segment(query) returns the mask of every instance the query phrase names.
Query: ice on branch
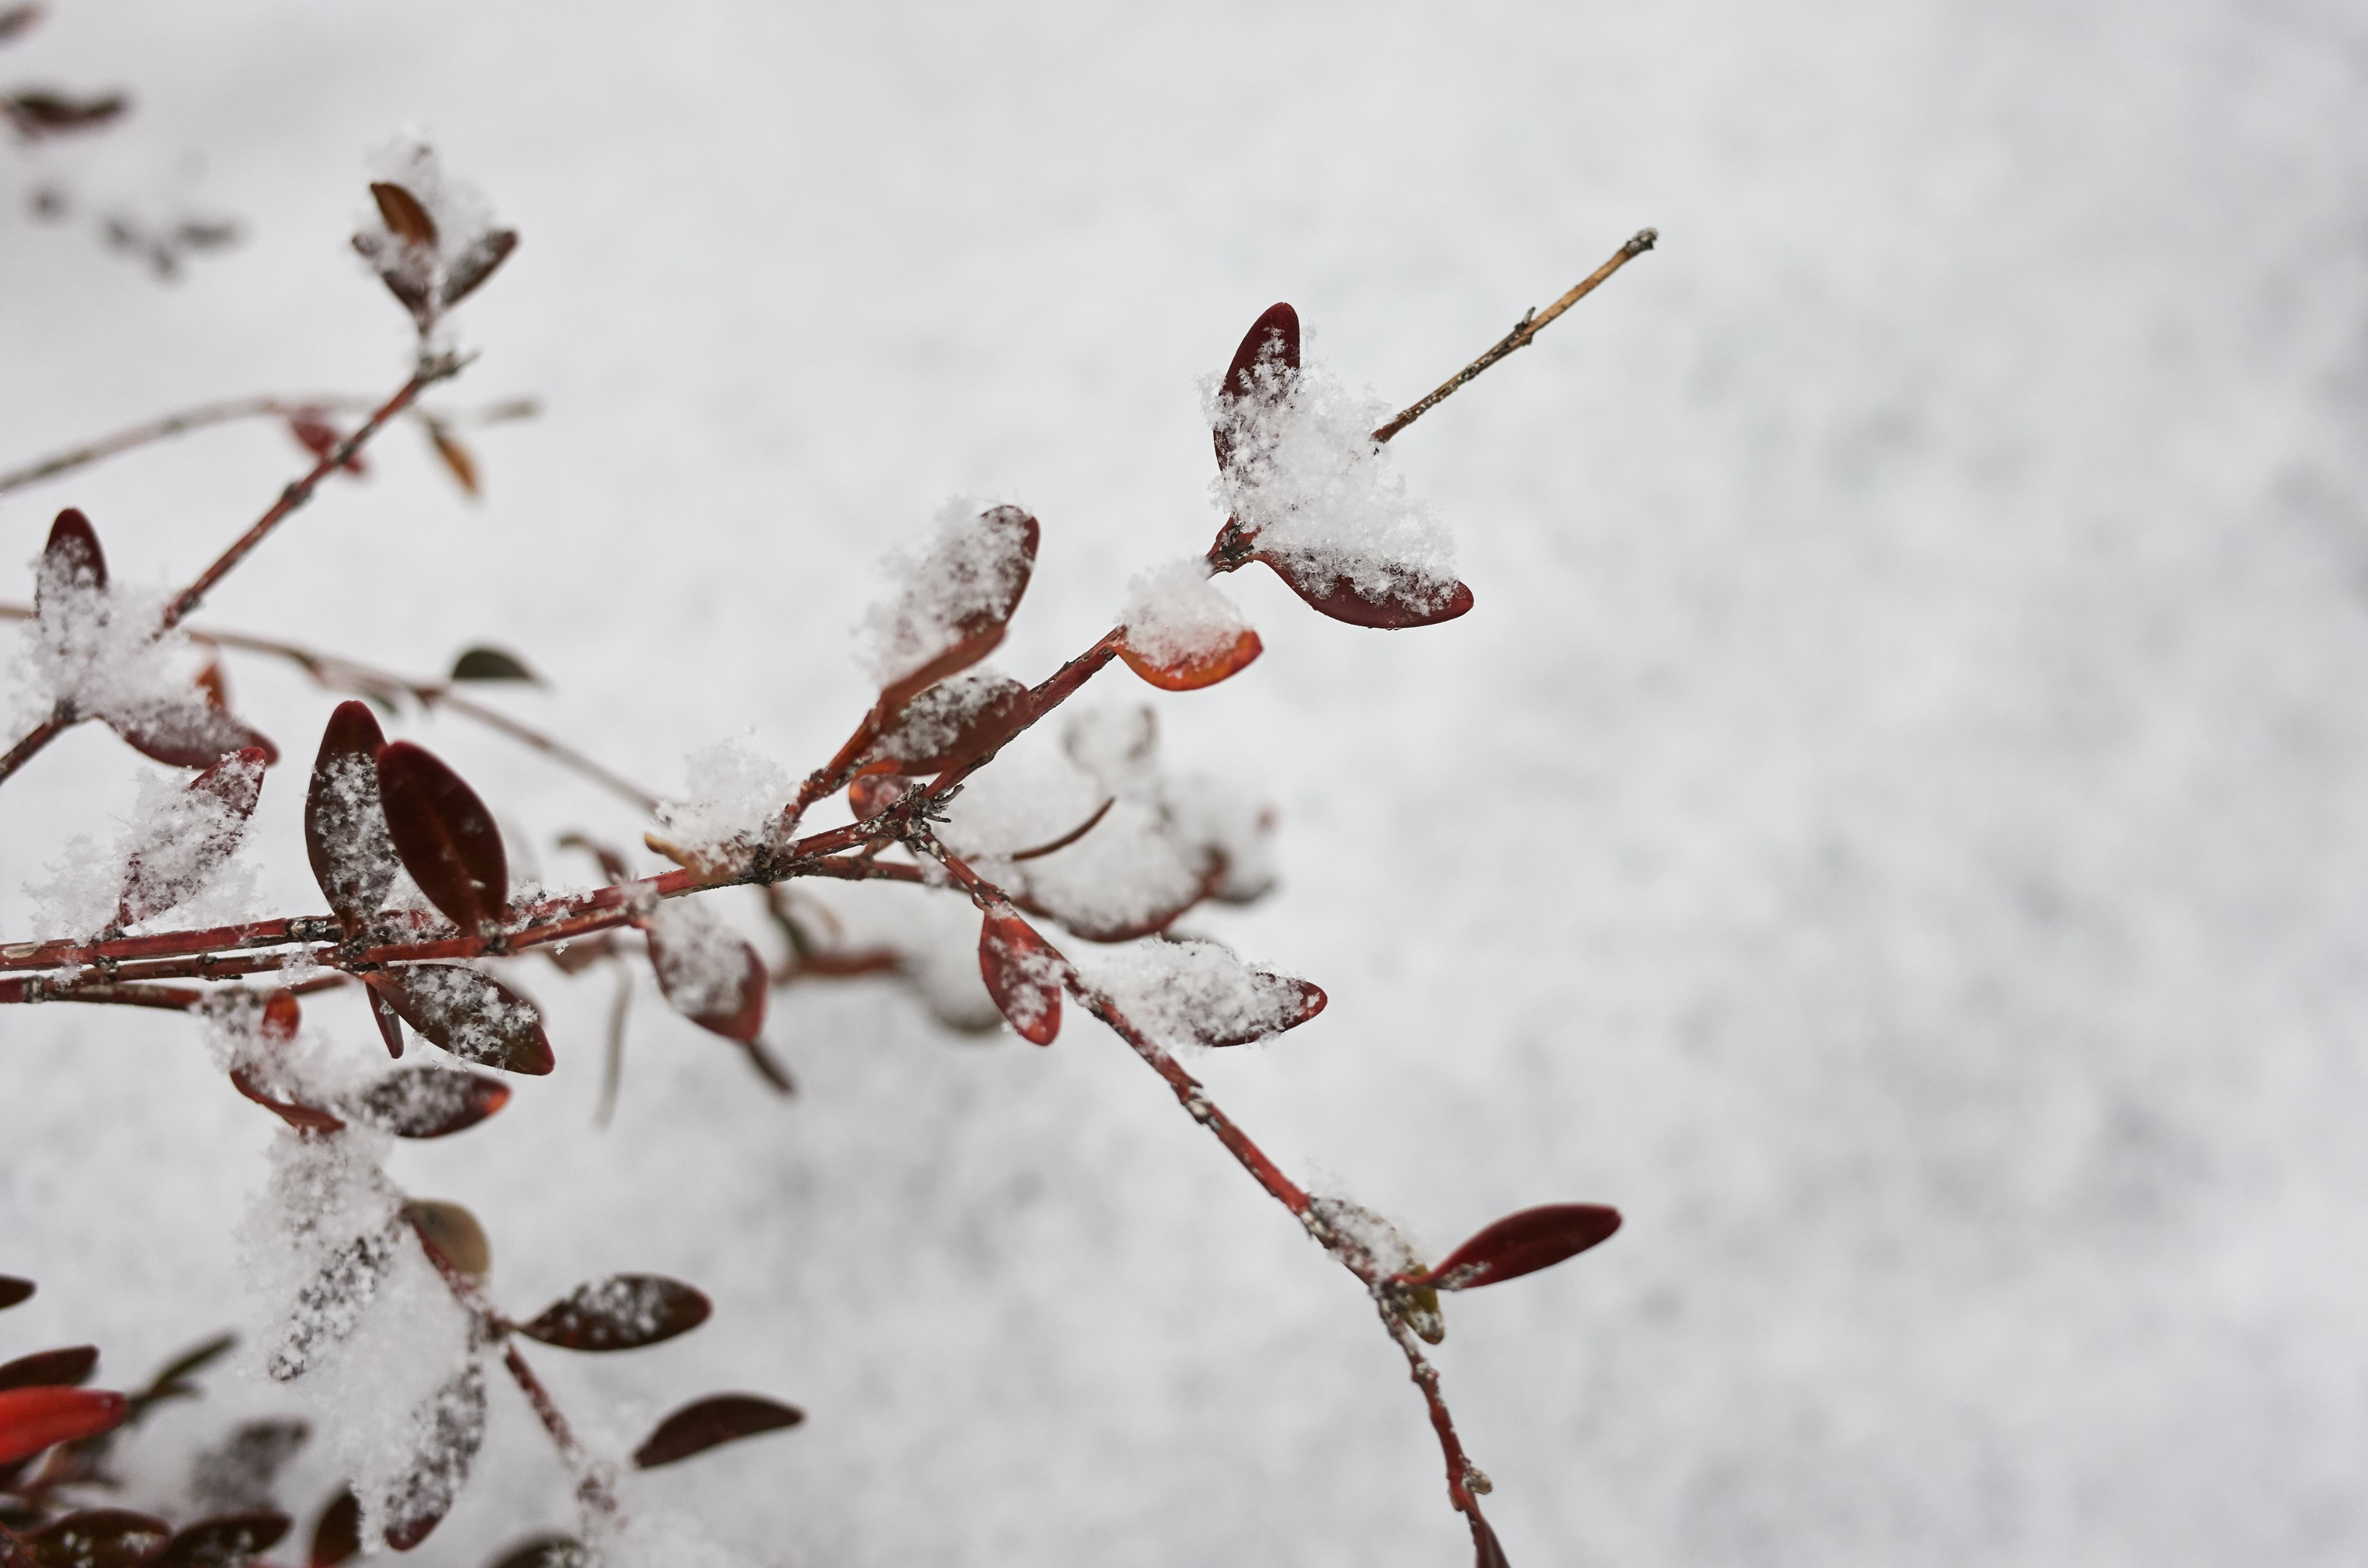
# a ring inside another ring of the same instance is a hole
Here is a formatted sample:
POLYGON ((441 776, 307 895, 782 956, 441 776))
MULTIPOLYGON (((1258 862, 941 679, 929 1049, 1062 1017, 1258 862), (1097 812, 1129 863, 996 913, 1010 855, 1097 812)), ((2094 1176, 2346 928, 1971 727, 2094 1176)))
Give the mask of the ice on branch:
POLYGON ((1395 411, 1375 394, 1353 392, 1319 362, 1309 358, 1296 372, 1271 355, 1251 369, 1252 396, 1232 397, 1212 379, 1203 389, 1203 412, 1229 446, 1229 459, 1212 483, 1213 497, 1265 552, 1309 582, 1345 580, 1368 599, 1401 601, 1433 609, 1446 606, 1456 594, 1452 540, 1431 509, 1408 494, 1403 476, 1371 436, 1395 411))
POLYGON ((1212 583, 1207 562, 1196 556, 1145 570, 1133 577, 1120 619, 1129 646, 1156 665, 1178 666, 1223 658, 1250 628, 1233 601, 1212 583))
POLYGON ((1088 979, 1111 997, 1126 1016, 1161 1044, 1169 1048, 1245 1043, 1269 1039, 1307 1017, 1307 991, 1300 981, 1255 969, 1221 946, 1206 941, 1154 938, 1082 955, 1077 961, 1088 979))
POLYGON ((863 666, 887 688, 909 680, 989 631, 996 635, 1025 587, 1032 567, 1037 534, 1035 522, 1020 510, 957 497, 939 511, 934 536, 918 554, 900 551, 888 558, 883 568, 893 585, 890 597, 868 610, 858 634, 863 666))

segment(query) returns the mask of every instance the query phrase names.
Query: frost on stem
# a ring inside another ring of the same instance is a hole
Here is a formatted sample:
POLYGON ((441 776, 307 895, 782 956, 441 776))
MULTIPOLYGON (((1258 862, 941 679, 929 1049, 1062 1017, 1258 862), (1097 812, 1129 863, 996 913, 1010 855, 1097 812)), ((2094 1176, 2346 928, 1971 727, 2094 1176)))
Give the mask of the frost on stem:
POLYGON ((1321 363, 1311 359, 1295 371, 1271 347, 1247 371, 1249 395, 1235 395, 1213 379, 1203 389, 1203 409, 1228 456, 1212 487, 1218 505, 1303 593, 1343 581, 1362 599, 1435 616, 1448 609, 1458 596, 1451 538, 1429 506, 1415 499, 1371 432, 1392 414, 1391 406, 1371 392, 1353 392, 1321 363))

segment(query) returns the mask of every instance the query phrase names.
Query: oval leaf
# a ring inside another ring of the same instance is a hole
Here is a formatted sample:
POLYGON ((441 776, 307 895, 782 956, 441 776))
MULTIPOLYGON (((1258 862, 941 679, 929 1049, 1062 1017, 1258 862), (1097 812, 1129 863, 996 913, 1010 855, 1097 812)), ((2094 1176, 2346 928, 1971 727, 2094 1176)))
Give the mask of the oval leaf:
MULTIPOLYGON (((292 437, 316 459, 326 459, 346 437, 319 410, 299 410, 289 417, 289 428, 292 437)), ((367 472, 359 451, 348 453, 339 465, 342 471, 359 477, 367 472)))
POLYGON ((1501 1219, 1474 1234, 1432 1268, 1409 1278, 1443 1290, 1462 1290, 1500 1282, 1552 1266, 1603 1242, 1619 1229, 1622 1216, 1612 1208, 1588 1203, 1539 1206, 1501 1219))
POLYGON ((369 972, 363 977, 370 991, 428 1040, 465 1061, 521 1074, 540 1075, 551 1073, 556 1062, 535 1006, 483 972, 460 965, 421 964, 369 972))
POLYGON ((918 786, 918 780, 899 774, 882 772, 859 775, 848 786, 848 796, 850 810, 856 821, 868 821, 879 815, 918 786))
POLYGON ((450 1267, 479 1281, 489 1275, 491 1264, 490 1244, 479 1221, 465 1206, 443 1200, 414 1199, 404 1204, 403 1214, 427 1245, 431 1246, 450 1267))
POLYGON ((427 1538, 450 1509, 465 1483, 484 1436, 486 1397, 483 1369, 473 1358, 415 1413, 412 1425, 423 1439, 406 1471, 391 1487, 385 1500, 384 1540, 397 1551, 411 1550, 427 1538))
POLYGON ((881 698, 882 712, 892 715, 923 690, 980 662, 999 645, 1031 576, 1041 535, 1038 520, 1020 508, 1000 505, 983 513, 966 528, 943 539, 918 564, 903 597, 891 615, 898 645, 916 649, 921 662, 885 686, 881 698), (984 600, 949 623, 938 607, 949 581, 959 581, 984 593, 984 600))
MULTIPOLYGON (((427 435, 433 450, 465 494, 472 498, 480 494, 480 484, 475 461, 466 447, 441 424, 431 422, 427 424, 427 435)), ((497 678, 531 678, 528 677, 493 677, 497 678)))
POLYGON ((450 678, 454 681, 505 681, 539 682, 539 677, 512 654, 496 648, 480 646, 467 649, 456 660, 450 678))
MULTIPOLYGON (((1295 373, 1301 367, 1301 326, 1294 308, 1287 302, 1278 302, 1263 312, 1241 340, 1221 383, 1221 396, 1230 398, 1251 397, 1258 392, 1257 368, 1263 360, 1276 364, 1287 372, 1295 373)), ((1222 426, 1212 431, 1217 460, 1222 469, 1229 464, 1232 448, 1228 432, 1222 426)))
POLYGON ((583 1351, 617 1351, 655 1344, 693 1329, 711 1316, 712 1305, 702 1292, 676 1280, 654 1275, 623 1274, 584 1285, 517 1329, 529 1337, 558 1346, 583 1351))
POLYGON ((393 846, 403 864, 429 900, 469 935, 481 935, 497 929, 507 904, 507 863, 498 827, 479 796, 435 755, 411 743, 399 741, 383 745, 375 756, 381 803, 393 846))
POLYGON ((593 1560, 584 1545, 573 1538, 557 1535, 544 1535, 532 1538, 512 1548, 491 1564, 488 1568, 587 1568, 593 1560))
POLYGON ((74 1511, 24 1537, 31 1562, 39 1568, 135 1568, 151 1561, 152 1554, 173 1536, 172 1527, 163 1519, 124 1509, 104 1508, 74 1511))
POLYGON ((149 758, 172 767, 202 768, 238 752, 251 749, 260 753, 266 767, 279 761, 279 750, 269 739, 228 713, 197 700, 167 708, 144 710, 136 716, 108 715, 103 721, 125 742, 149 758))
POLYGON ((1441 594, 1410 574, 1396 574, 1389 589, 1376 597, 1325 565, 1260 551, 1250 557, 1268 565, 1311 607, 1328 617, 1349 624, 1376 629, 1406 629, 1441 623, 1461 617, 1474 608, 1474 595, 1460 580, 1441 594))
POLYGON ((438 240, 437 226, 422 203, 405 187, 392 182, 373 182, 369 187, 387 228, 407 244, 433 247, 438 240))
POLYGON ((163 1552, 154 1560, 154 1568, 234 1568, 277 1543, 291 1528, 291 1519, 275 1510, 263 1509, 220 1516, 192 1523, 174 1535, 163 1552))
POLYGON ((108 583, 106 561, 94 528, 79 508, 62 509, 54 520, 37 571, 36 617, 56 613, 56 596, 104 590, 108 583))
MULTIPOLYGON (((455 305, 482 285, 516 248, 519 236, 514 230, 493 230, 472 244, 451 264, 439 296, 445 307, 455 305)), ((474 485, 468 486, 473 494, 474 485)))
POLYGON ((199 772, 188 785, 185 802, 161 819, 145 826, 131 849, 116 923, 126 926, 165 912, 198 892, 238 848, 259 797, 267 758, 262 751, 248 747, 199 772))
POLYGON ((999 675, 980 673, 944 681, 917 695, 899 710, 896 720, 871 748, 866 766, 898 774, 922 775, 957 767, 998 748, 1026 725, 1031 709, 1030 689, 1022 682, 999 675))
POLYGON ((289 1125, 301 1131, 335 1131, 342 1129, 346 1123, 332 1112, 299 1102, 279 1099, 268 1093, 249 1071, 243 1067, 233 1069, 229 1075, 233 1087, 244 1096, 271 1111, 289 1125))
POLYGON ((336 1568, 360 1552, 360 1514, 359 1501, 350 1489, 341 1492, 323 1511, 312 1533, 306 1568, 336 1568))
POLYGON ((703 1398, 665 1418, 632 1455, 635 1465, 644 1470, 673 1463, 726 1442, 798 1425, 805 1417, 798 1409, 758 1395, 725 1394, 703 1398))
POLYGON ((1139 676, 1158 688, 1175 691, 1197 689, 1218 683, 1240 672, 1262 653, 1262 643, 1255 631, 1245 628, 1232 642, 1213 649, 1197 650, 1167 664, 1156 664, 1122 641, 1118 649, 1121 659, 1139 676))
POLYGON ((769 973, 757 950, 704 910, 675 907, 663 909, 643 926, 654 972, 668 1003, 701 1028, 744 1044, 754 1040, 761 1029, 768 999, 769 973))
POLYGON ((412 1139, 441 1138, 475 1125, 499 1111, 512 1096, 507 1085, 483 1074, 421 1066, 397 1070, 372 1085, 360 1098, 367 1119, 398 1137, 412 1139))
POLYGON ((0 1310, 6 1310, 31 1298, 38 1288, 33 1281, 15 1277, 0 1275, 0 1310))
POLYGON ((8 1465, 57 1444, 96 1436, 121 1424, 128 1413, 128 1402, 121 1392, 55 1387, 30 1387, 0 1392, 0 1465, 8 1465))
POLYGON ((0 1365, 0 1390, 36 1387, 74 1387, 85 1381, 95 1369, 99 1353, 96 1346, 85 1346, 40 1352, 0 1365))
POLYGON ((1201 1043, 1212 1047, 1238 1046, 1268 1039, 1310 1020, 1322 1012, 1329 1001, 1325 992, 1312 983, 1289 976, 1278 976, 1263 971, 1252 971, 1260 1002, 1260 1017, 1232 1029, 1196 1023, 1196 1035, 1201 1043))
POLYGON ((376 718, 366 702, 347 699, 332 713, 316 756, 306 802, 304 831, 308 858, 317 883, 349 935, 381 908, 401 864, 381 806, 375 757, 386 742, 376 718))
POLYGON ((1023 1038, 1042 1047, 1053 1043, 1060 1029, 1062 1006, 1059 955, 1028 923, 1010 914, 987 915, 983 924, 979 951, 981 970, 987 990, 1011 1028, 1023 1038))
POLYGON ((392 1058, 400 1059, 404 1053, 404 1044, 401 1016, 384 993, 388 987, 370 985, 365 975, 365 988, 372 1018, 392 1058))

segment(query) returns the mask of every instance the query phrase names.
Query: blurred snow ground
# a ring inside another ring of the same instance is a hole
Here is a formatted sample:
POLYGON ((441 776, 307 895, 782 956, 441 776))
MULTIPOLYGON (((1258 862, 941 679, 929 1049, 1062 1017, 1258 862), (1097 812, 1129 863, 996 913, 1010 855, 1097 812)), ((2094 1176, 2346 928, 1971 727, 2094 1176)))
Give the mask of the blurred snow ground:
MULTIPOLYGON (((254 390, 393 386, 406 325, 346 248, 369 152, 416 123, 525 235, 461 323, 484 355, 448 402, 539 395, 546 416, 480 437, 488 497, 468 506, 403 431, 228 582, 203 617, 427 673, 480 639, 514 646, 557 682, 500 701, 664 789, 687 753, 743 731, 791 767, 820 758, 868 697, 847 648, 878 556, 959 489, 1023 501, 1045 522, 1043 562, 1002 665, 1038 675, 1105 628, 1133 571, 1206 540, 1210 454, 1195 391, 1265 304, 1293 300, 1344 374, 1411 400, 1649 222, 1664 246, 1397 443, 1458 536, 1478 610, 1445 629, 1382 635, 1320 621, 1260 573, 1231 579, 1269 652, 1232 684, 1171 699, 1108 673, 1093 696, 1156 703, 1172 760, 1262 787, 1282 810, 1283 886, 1264 906, 1187 922, 1326 984, 1331 1010, 1275 1046, 1207 1062, 1218 1095, 1269 1147, 1442 1244, 1529 1201, 1615 1201, 1629 1228, 1577 1264, 1454 1302, 1441 1364, 1518 1563, 2358 1563, 2367 1552, 2368 1032, 2368 20, 2331 0, 2247 4, 658 6, 64 0, 0 75, 134 93, 123 127, 0 167, 8 207, 53 168, 85 191, 234 211, 250 239, 163 288, 77 233, 6 217, 0 456, 12 460, 196 400, 254 390)), ((1109 1038, 1079 1021, 1051 1051, 942 1038, 903 998, 861 989, 780 996, 770 1029, 804 1086, 786 1106, 644 989, 618 1125, 589 1130, 607 983, 540 971, 563 1067, 484 1131, 398 1153, 397 1176, 484 1216, 512 1310, 615 1268, 674 1272, 715 1295, 710 1326, 633 1357, 539 1356, 567 1405, 618 1445, 693 1393, 748 1387, 805 1405, 810 1424, 636 1483, 763 1562, 1453 1563, 1465 1552, 1417 1399, 1356 1293, 1109 1038)), ((117 1384, 248 1311, 232 1241, 273 1131, 172 1019, 61 1007, 12 1014, 0 1039, 0 1266, 44 1287, 0 1324, 0 1355, 95 1339, 117 1384)), ((183 580, 298 469, 281 431, 199 435, 0 502, 8 560, 31 556, 58 505, 87 508, 125 579, 183 580)), ((141 764, 95 727, 73 734, 0 793, 0 930, 33 935, 25 895, 68 834, 112 835, 141 764)), ((332 699, 252 660, 232 668, 241 705, 285 746, 248 853, 274 905, 313 908, 297 830, 302 769, 332 699)), ((489 1458, 423 1560, 466 1564, 567 1511, 549 1448, 501 1388, 489 1458)), ((454 722, 408 725, 535 835, 636 824, 538 759, 454 722)), ((232 1412, 301 1409, 287 1389, 221 1376, 133 1449, 162 1487, 232 1412)), ((356 1052, 377 1049, 357 1003, 309 1011, 356 1052)), ((314 1453, 287 1499, 308 1515, 337 1480, 314 1453)))

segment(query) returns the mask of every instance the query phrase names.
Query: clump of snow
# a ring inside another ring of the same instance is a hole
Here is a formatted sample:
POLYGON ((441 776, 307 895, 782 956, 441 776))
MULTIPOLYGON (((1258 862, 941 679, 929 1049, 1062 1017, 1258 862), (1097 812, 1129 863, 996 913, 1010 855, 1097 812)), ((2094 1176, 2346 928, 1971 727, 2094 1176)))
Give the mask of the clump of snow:
POLYGON ((188 902, 222 873, 245 837, 263 771, 261 760, 235 756, 224 760, 211 777, 215 787, 191 789, 185 780, 166 779, 144 769, 125 850, 125 878, 121 914, 128 924, 136 924, 188 902))
POLYGON ((886 687, 915 674, 968 637, 981 620, 1006 613, 1024 587, 1032 565, 1024 513, 957 496, 939 510, 934 536, 918 554, 897 551, 882 563, 893 587, 890 597, 868 609, 858 633, 862 666, 886 687))
POLYGON ((739 1006, 748 974, 744 940, 700 898, 685 897, 666 901, 649 919, 654 967, 667 1001, 678 1010, 693 1017, 734 1012, 739 1006))
POLYGON ((449 964, 415 964, 402 968, 404 989, 411 1000, 449 1032, 445 1050, 465 1061, 501 1066, 510 1056, 508 1041, 539 1024, 541 1016, 532 1004, 499 990, 487 975, 466 966, 449 964))
POLYGON ((1178 779, 1167 793, 1173 830, 1186 841, 1201 846, 1214 857, 1217 867, 1212 897, 1221 903, 1239 904, 1254 902, 1272 890, 1277 879, 1273 844, 1276 821, 1274 809, 1212 777, 1194 773, 1178 779))
MULTIPOLYGON (((256 904, 256 880, 252 869, 236 864, 232 856, 243 838, 248 821, 212 792, 188 789, 188 776, 171 776, 142 768, 138 775, 134 809, 110 849, 102 849, 87 835, 75 835, 63 843, 61 858, 48 864, 49 881, 25 884, 48 933, 91 936, 113 925, 129 886, 137 895, 123 911, 135 923, 185 905, 183 917, 203 920, 210 912, 227 921, 246 915, 256 904)), ((233 759, 227 767, 245 767, 233 759)))
POLYGON ((1255 969, 1221 946, 1208 941, 1152 938, 1098 950, 1079 961, 1088 979, 1118 1004, 1121 1010, 1156 1042, 1171 1048, 1271 1038, 1300 1019, 1303 993, 1290 979, 1255 969))
POLYGON ((1338 1195, 1319 1195, 1311 1199, 1311 1211, 1350 1246, 1362 1251, 1380 1273, 1393 1275, 1409 1271, 1423 1266, 1414 1247, 1388 1219, 1348 1199, 1338 1195))
POLYGON ((372 182, 396 185, 415 199, 435 225, 433 244, 418 244, 393 231, 375 206, 365 215, 355 233, 355 246, 425 325, 431 325, 441 310, 472 290, 497 264, 516 237, 498 229, 489 202, 476 187, 448 174, 431 145, 414 134, 396 139, 370 161, 372 182))
POLYGON ((195 683, 206 659, 197 645, 178 631, 158 635, 171 591, 97 580, 77 559, 55 559, 45 552, 34 561, 39 617, 27 624, 16 707, 20 729, 63 705, 78 714, 130 728, 167 734, 207 734, 220 722, 195 683))
POLYGON ((1432 608, 1446 602, 1455 588, 1452 540, 1431 508, 1409 495, 1403 477, 1370 436, 1395 410, 1372 392, 1353 392, 1322 364, 1310 358, 1297 372, 1270 356, 1254 367, 1251 396, 1228 396, 1214 378, 1203 385, 1203 413, 1230 443, 1231 459, 1212 483, 1212 495, 1262 549, 1319 584, 1344 578, 1370 598, 1407 598, 1432 608))
POLYGON ((1165 666, 1223 654, 1234 646, 1249 626, 1231 599, 1212 584, 1205 559, 1196 556, 1149 568, 1133 577, 1121 618, 1128 645, 1153 664, 1165 666))
POLYGON ((661 802, 655 812, 661 836, 684 850, 703 858, 715 858, 743 853, 761 841, 768 825, 795 793, 795 776, 755 748, 747 737, 735 737, 691 755, 686 761, 687 782, 684 799, 661 802))

